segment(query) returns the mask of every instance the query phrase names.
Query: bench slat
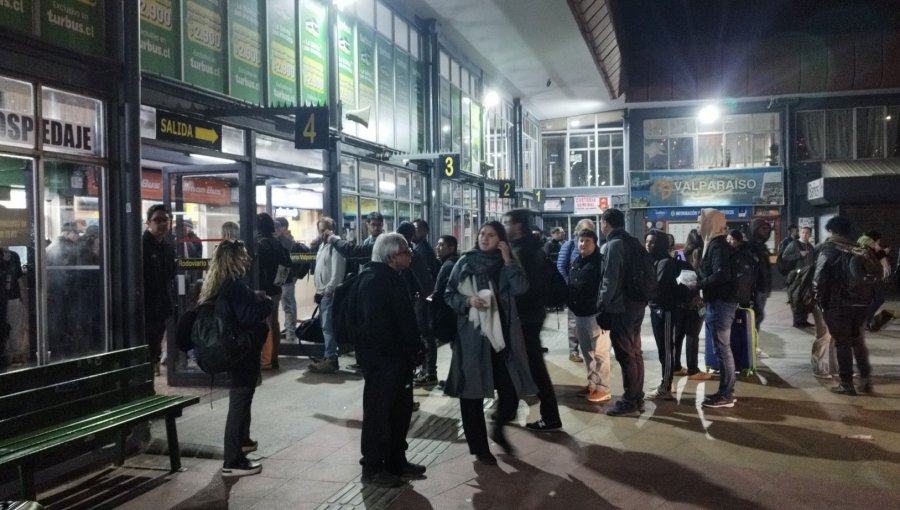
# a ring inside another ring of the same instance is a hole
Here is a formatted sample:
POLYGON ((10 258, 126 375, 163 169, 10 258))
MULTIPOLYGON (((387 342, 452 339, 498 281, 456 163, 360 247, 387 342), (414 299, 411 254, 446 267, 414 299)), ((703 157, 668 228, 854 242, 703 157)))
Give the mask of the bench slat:
POLYGON ((66 424, 59 428, 41 431, 11 439, 0 446, 0 465, 12 463, 18 460, 46 453, 55 448, 95 435, 112 431, 156 416, 173 413, 176 409, 179 415, 182 408, 200 402, 198 397, 163 396, 163 398, 152 397, 133 405, 123 406, 123 409, 117 409, 102 413, 89 419, 78 420, 78 423, 66 424))
POLYGON ((90 356, 57 362, 46 365, 7 372, 2 374, 2 391, 4 395, 17 393, 34 388, 37 381, 42 386, 50 386, 128 366, 134 366, 149 361, 148 348, 145 344, 137 347, 122 349, 90 356))

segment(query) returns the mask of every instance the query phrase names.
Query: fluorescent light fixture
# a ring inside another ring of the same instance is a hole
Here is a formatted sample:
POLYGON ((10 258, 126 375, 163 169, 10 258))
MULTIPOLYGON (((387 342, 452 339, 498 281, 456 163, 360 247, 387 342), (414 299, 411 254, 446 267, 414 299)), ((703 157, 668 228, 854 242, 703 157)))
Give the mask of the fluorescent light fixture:
POLYGON ((449 125, 446 125, 442 126, 442 132, 447 133, 451 132, 450 131, 450 127, 449 125))
POLYGON ((719 118, 720 113, 718 107, 714 105, 707 105, 700 109, 697 116, 699 122, 707 124, 714 122, 719 118))
POLYGON ((191 153, 189 157, 196 160, 208 163, 215 163, 224 164, 235 163, 236 161, 231 159, 223 158, 191 153))
POLYGON ((298 183, 287 183, 286 185, 285 183, 285 188, 292 189, 300 189, 301 187, 302 186, 298 183))
POLYGON ((570 122, 570 126, 572 127, 576 127, 580 126, 580 120, 576 119, 575 119, 570 122))
POLYGON ((388 181, 380 181, 379 184, 379 188, 381 191, 388 192, 394 192, 397 186, 393 183, 388 181))

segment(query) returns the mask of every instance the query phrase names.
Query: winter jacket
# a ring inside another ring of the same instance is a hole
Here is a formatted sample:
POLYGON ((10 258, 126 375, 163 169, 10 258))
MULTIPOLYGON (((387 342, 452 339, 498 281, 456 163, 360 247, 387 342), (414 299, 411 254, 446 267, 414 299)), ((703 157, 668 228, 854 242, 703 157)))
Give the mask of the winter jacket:
POLYGON ((623 228, 612 230, 607 237, 607 242, 600 248, 602 260, 601 282, 599 292, 599 311, 605 313, 626 313, 626 297, 624 293, 624 285, 626 256, 625 251, 626 247, 624 238, 629 235, 623 228))
POLYGON ((281 286, 273 285, 279 266, 283 266, 288 268, 292 267, 289 251, 283 246, 279 240, 273 237, 257 235, 257 249, 258 251, 256 261, 258 265, 259 285, 259 289, 265 291, 268 296, 274 296, 279 295, 283 292, 281 286))
POLYGON ((142 238, 143 250, 143 274, 145 319, 153 321, 163 320, 173 314, 172 296, 176 271, 175 262, 175 254, 172 244, 165 238, 161 241, 157 241, 149 231, 145 231, 142 238))
POLYGON ((757 237, 757 231, 764 225, 769 225, 764 219, 755 219, 751 224, 751 229, 749 243, 749 247, 758 260, 757 265, 757 274, 754 288, 756 294, 763 294, 768 295, 771 293, 772 281, 772 276, 769 250, 767 245, 757 237))
POLYGON ((654 261, 654 266, 657 272, 658 290, 657 295, 654 300, 649 302, 650 306, 669 311, 676 309, 678 305, 676 298, 677 283, 675 280, 678 275, 676 260, 670 257, 666 257, 654 261))
POLYGON ((831 235, 817 250, 815 270, 812 283, 817 302, 824 312, 828 313, 844 307, 867 307, 871 302, 858 300, 844 290, 844 277, 841 273, 845 269, 841 262, 843 254, 857 248, 856 244, 851 239, 837 235, 831 235))
POLYGON ((364 369, 376 363, 380 359, 387 358, 400 359, 408 363, 410 374, 415 365, 416 356, 420 348, 421 343, 412 301, 402 275, 383 263, 371 262, 364 266, 359 275, 358 287, 359 297, 359 338, 356 347, 360 362, 364 369))
POLYGON ((732 270, 733 249, 729 246, 724 235, 712 238, 705 246, 705 253, 701 262, 700 273, 700 287, 703 293, 703 298, 706 303, 717 301, 736 302, 736 298, 732 270))
POLYGON ((453 345, 452 357, 444 392, 451 397, 478 399, 494 397, 494 379, 490 343, 468 318, 467 297, 459 292, 460 283, 473 275, 478 289, 494 288, 500 309, 506 347, 499 354, 504 361, 518 396, 537 394, 537 389, 531 377, 515 297, 528 291, 528 280, 522 268, 517 264, 504 264, 498 251, 487 253, 474 250, 463 255, 452 270, 444 295, 445 301, 459 314, 457 335, 453 345))
POLYGON ((528 288, 527 292, 516 297, 517 307, 523 322, 536 323, 542 324, 546 316, 545 308, 549 294, 549 277, 544 272, 546 255, 543 251, 539 242, 530 235, 526 235, 518 239, 510 242, 511 247, 514 254, 521 264, 528 281, 528 288))
POLYGON ((586 258, 579 256, 572 265, 569 275, 568 288, 569 292, 567 303, 568 308, 578 317, 585 317, 597 315, 597 298, 600 285, 602 257, 598 248, 594 252, 586 258))

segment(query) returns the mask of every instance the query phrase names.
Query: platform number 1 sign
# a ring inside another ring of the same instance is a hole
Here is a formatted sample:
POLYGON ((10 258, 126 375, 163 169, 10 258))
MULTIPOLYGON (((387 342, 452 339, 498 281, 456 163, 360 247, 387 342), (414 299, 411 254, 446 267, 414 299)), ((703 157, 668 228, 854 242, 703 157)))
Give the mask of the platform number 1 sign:
POLYGON ((327 107, 301 107, 297 109, 295 124, 295 148, 300 149, 327 149, 329 137, 329 113, 327 107))

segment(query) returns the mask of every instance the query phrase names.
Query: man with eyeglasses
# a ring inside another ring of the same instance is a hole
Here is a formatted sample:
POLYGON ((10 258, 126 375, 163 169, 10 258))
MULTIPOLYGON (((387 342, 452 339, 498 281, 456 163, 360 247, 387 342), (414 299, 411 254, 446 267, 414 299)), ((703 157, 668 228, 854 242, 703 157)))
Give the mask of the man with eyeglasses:
POLYGON ((174 248, 169 239, 171 215, 168 209, 162 204, 156 204, 147 209, 146 220, 147 228, 143 235, 143 275, 145 326, 145 340, 149 347, 151 361, 156 375, 160 373, 160 361, 162 353, 162 341, 166 328, 166 321, 172 314, 174 309, 172 299, 176 269, 174 248))

